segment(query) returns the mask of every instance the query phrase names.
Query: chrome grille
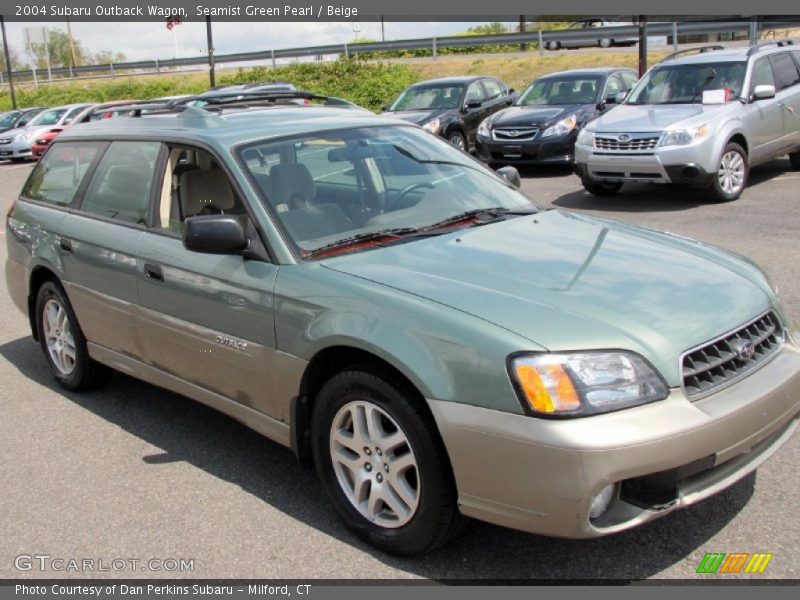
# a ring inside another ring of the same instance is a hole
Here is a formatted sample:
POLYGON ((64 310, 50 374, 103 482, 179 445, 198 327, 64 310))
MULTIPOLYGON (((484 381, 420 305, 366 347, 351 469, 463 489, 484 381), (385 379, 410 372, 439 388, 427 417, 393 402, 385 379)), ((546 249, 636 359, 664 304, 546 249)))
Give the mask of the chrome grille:
POLYGON ((660 136, 656 134, 595 134, 595 149, 614 152, 646 152, 655 150, 657 146, 660 136))
POLYGON ((714 392, 740 379, 763 364, 781 348, 784 340, 784 332, 779 320, 773 312, 769 312, 735 331, 684 354, 682 360, 682 378, 684 389, 689 399, 695 400, 714 392))
POLYGON ((495 140, 512 142, 527 141, 534 139, 540 130, 538 128, 524 127, 518 128, 509 128, 495 129, 493 132, 495 140))

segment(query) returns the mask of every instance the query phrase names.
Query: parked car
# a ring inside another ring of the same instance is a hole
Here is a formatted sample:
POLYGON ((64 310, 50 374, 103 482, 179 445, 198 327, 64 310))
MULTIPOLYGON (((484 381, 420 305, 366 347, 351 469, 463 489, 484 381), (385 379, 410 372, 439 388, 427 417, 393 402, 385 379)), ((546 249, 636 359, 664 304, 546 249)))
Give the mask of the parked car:
POLYGON ((635 23, 596 17, 579 20, 570 24, 566 30, 570 32, 581 32, 586 34, 578 38, 566 37, 562 39, 549 41, 544 45, 548 50, 569 49, 597 46, 607 48, 614 46, 632 46, 638 43, 638 36, 626 36, 614 37, 613 33, 601 31, 601 28, 614 27, 634 26, 635 23))
POLYGON ((192 398, 231 416, 313 462, 327 494, 345 524, 364 540, 388 552, 413 555, 445 543, 458 529, 460 514, 539 534, 580 538, 602 536, 635 527, 707 498, 748 475, 792 436, 800 414, 800 326, 790 320, 766 274, 743 256, 673 235, 558 210, 542 211, 500 176, 452 146, 405 121, 335 107, 240 104, 235 107, 196 108, 88 123, 62 132, 30 175, 6 220, 6 281, 13 301, 27 316, 51 372, 60 385, 75 392, 104 382, 110 367, 192 398))
POLYGON ((465 151, 473 147, 476 139, 476 130, 480 122, 490 115, 513 103, 517 95, 516 91, 497 79, 483 76, 453 77, 424 81, 408 87, 390 106, 384 106, 384 114, 397 117, 421 126, 428 131, 446 139, 454 146, 465 151))
POLYGON ((734 200, 740 196, 747 184, 750 167, 789 153, 793 168, 800 168, 800 50, 793 50, 792 42, 778 41, 751 47, 725 48, 714 46, 680 52, 664 59, 648 72, 618 107, 590 123, 577 137, 575 168, 588 192, 601 196, 613 195, 627 182, 674 183, 707 190, 718 200, 734 200))
POLYGON ((522 92, 511 107, 506 108, 483 120, 477 129, 476 156, 488 164, 572 164, 574 157, 574 146, 579 130, 587 123, 613 106, 619 93, 630 90, 638 78, 636 72, 631 69, 609 67, 563 71, 544 76, 536 80, 522 92))
POLYGON ((68 123, 48 130, 43 133, 38 135, 31 146, 32 157, 38 160, 46 150, 49 145, 52 141, 60 132, 69 127, 79 124, 102 119, 113 118, 127 114, 129 111, 124 108, 136 102, 128 99, 93 105, 88 106, 68 123))
POLYGON ((31 146, 40 135, 51 129, 68 124, 79 113, 89 105, 85 104, 72 104, 55 108, 44 109, 32 119, 25 126, 0 134, 0 159, 5 158, 15 162, 23 161, 32 156, 31 146))
POLYGON ((1 134, 13 129, 26 126, 28 122, 40 112, 44 109, 35 107, 18 110, 11 110, 0 115, 0 134, 1 134))

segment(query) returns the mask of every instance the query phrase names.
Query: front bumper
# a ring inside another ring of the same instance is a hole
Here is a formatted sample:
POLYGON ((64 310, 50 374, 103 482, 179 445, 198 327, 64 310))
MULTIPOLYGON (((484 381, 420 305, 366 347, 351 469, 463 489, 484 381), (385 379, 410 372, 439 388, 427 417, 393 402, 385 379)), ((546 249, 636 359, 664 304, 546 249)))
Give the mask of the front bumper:
POLYGON ((29 157, 32 155, 31 148, 31 144, 27 142, 20 142, 14 141, 10 143, 0 144, 0 159, 21 158, 29 157))
POLYGON ((476 142, 476 156, 481 160, 489 164, 530 165, 563 164, 572 164, 574 158, 575 140, 577 135, 574 131, 566 135, 543 138, 536 137, 532 140, 519 142, 503 141, 478 136, 476 142))
POLYGON ((800 350, 789 341, 768 364, 736 384, 698 401, 690 402, 678 388, 664 401, 603 415, 571 420, 538 419, 449 402, 428 401, 450 456, 458 488, 461 513, 500 525, 534 533, 571 538, 591 538, 629 529, 711 496, 751 473, 789 438, 797 426, 800 409, 800 350), (615 498, 607 512, 594 521, 588 518, 592 497, 611 483, 615 485, 615 498), (647 494, 650 485, 667 480, 668 494, 647 494))
POLYGON ((587 178, 592 181, 609 182, 671 183, 698 189, 708 188, 713 182, 717 170, 716 153, 712 145, 713 140, 705 140, 699 143, 686 146, 659 147, 648 152, 634 153, 601 151, 591 146, 575 145, 575 172, 583 178, 587 178))

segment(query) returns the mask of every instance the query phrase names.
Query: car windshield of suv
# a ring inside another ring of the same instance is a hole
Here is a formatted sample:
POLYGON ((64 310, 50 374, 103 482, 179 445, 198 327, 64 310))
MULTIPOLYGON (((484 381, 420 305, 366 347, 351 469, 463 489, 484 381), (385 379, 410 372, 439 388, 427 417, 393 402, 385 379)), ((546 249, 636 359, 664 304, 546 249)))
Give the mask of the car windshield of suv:
POLYGON ((20 113, 15 112, 11 112, 4 115, 0 116, 0 128, 8 128, 13 126, 16 122, 20 116, 20 113))
POLYGON ((596 101, 602 82, 602 78, 598 76, 585 76, 553 77, 544 78, 534 81, 522 94, 515 103, 516 106, 534 106, 555 105, 590 104, 596 101))
POLYGON ((463 85, 442 85, 437 86, 413 87, 405 90, 388 110, 393 111, 429 110, 434 109, 448 109, 457 108, 464 89, 463 85))
POLYGON ((488 168, 436 137, 414 127, 382 126, 317 133, 276 141, 269 140, 248 145, 238 151, 240 161, 250 174, 268 209, 276 216, 303 257, 315 256, 323 249, 384 234, 398 237, 413 234, 410 239, 443 233, 458 225, 469 224, 480 216, 482 222, 536 211, 537 207, 488 168))
POLYGON ((707 90, 718 90, 729 89, 731 101, 738 98, 741 92, 746 68, 746 62, 725 62, 721 63, 690 64, 666 66, 657 66, 645 75, 630 93, 625 103, 637 105, 702 103, 703 92, 707 90))
POLYGON ((64 108, 58 108, 44 111, 38 115, 28 123, 28 126, 34 127, 39 126, 48 126, 57 124, 66 113, 68 109, 64 108))

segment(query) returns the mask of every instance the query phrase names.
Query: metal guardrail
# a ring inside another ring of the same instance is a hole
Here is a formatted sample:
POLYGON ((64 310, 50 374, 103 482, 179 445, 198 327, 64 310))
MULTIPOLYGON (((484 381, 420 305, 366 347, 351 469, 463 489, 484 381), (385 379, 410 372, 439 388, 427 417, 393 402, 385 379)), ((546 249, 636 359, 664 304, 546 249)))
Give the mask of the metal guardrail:
MULTIPOLYGON (((432 49, 435 56, 437 49, 476 46, 515 45, 526 43, 541 43, 545 45, 550 41, 571 41, 594 40, 602 37, 613 39, 638 37, 638 25, 595 28, 588 30, 555 30, 487 35, 455 36, 409 39, 380 42, 334 44, 318 46, 215 55, 215 64, 271 60, 274 67, 276 59, 338 54, 348 57, 360 53, 405 50, 432 49)), ((143 69, 159 71, 164 68, 206 65, 209 57, 204 55, 196 57, 151 60, 78 66, 73 68, 50 68, 50 74, 76 77, 83 74, 98 73, 113 74, 117 71, 126 71, 143 69)), ((663 35, 682 35, 747 32, 751 31, 751 20, 708 22, 647 23, 648 37, 663 35)), ((799 24, 785 21, 759 21, 760 30, 795 27, 799 24)), ((14 77, 33 78, 33 71, 29 69, 14 71, 14 77)))

